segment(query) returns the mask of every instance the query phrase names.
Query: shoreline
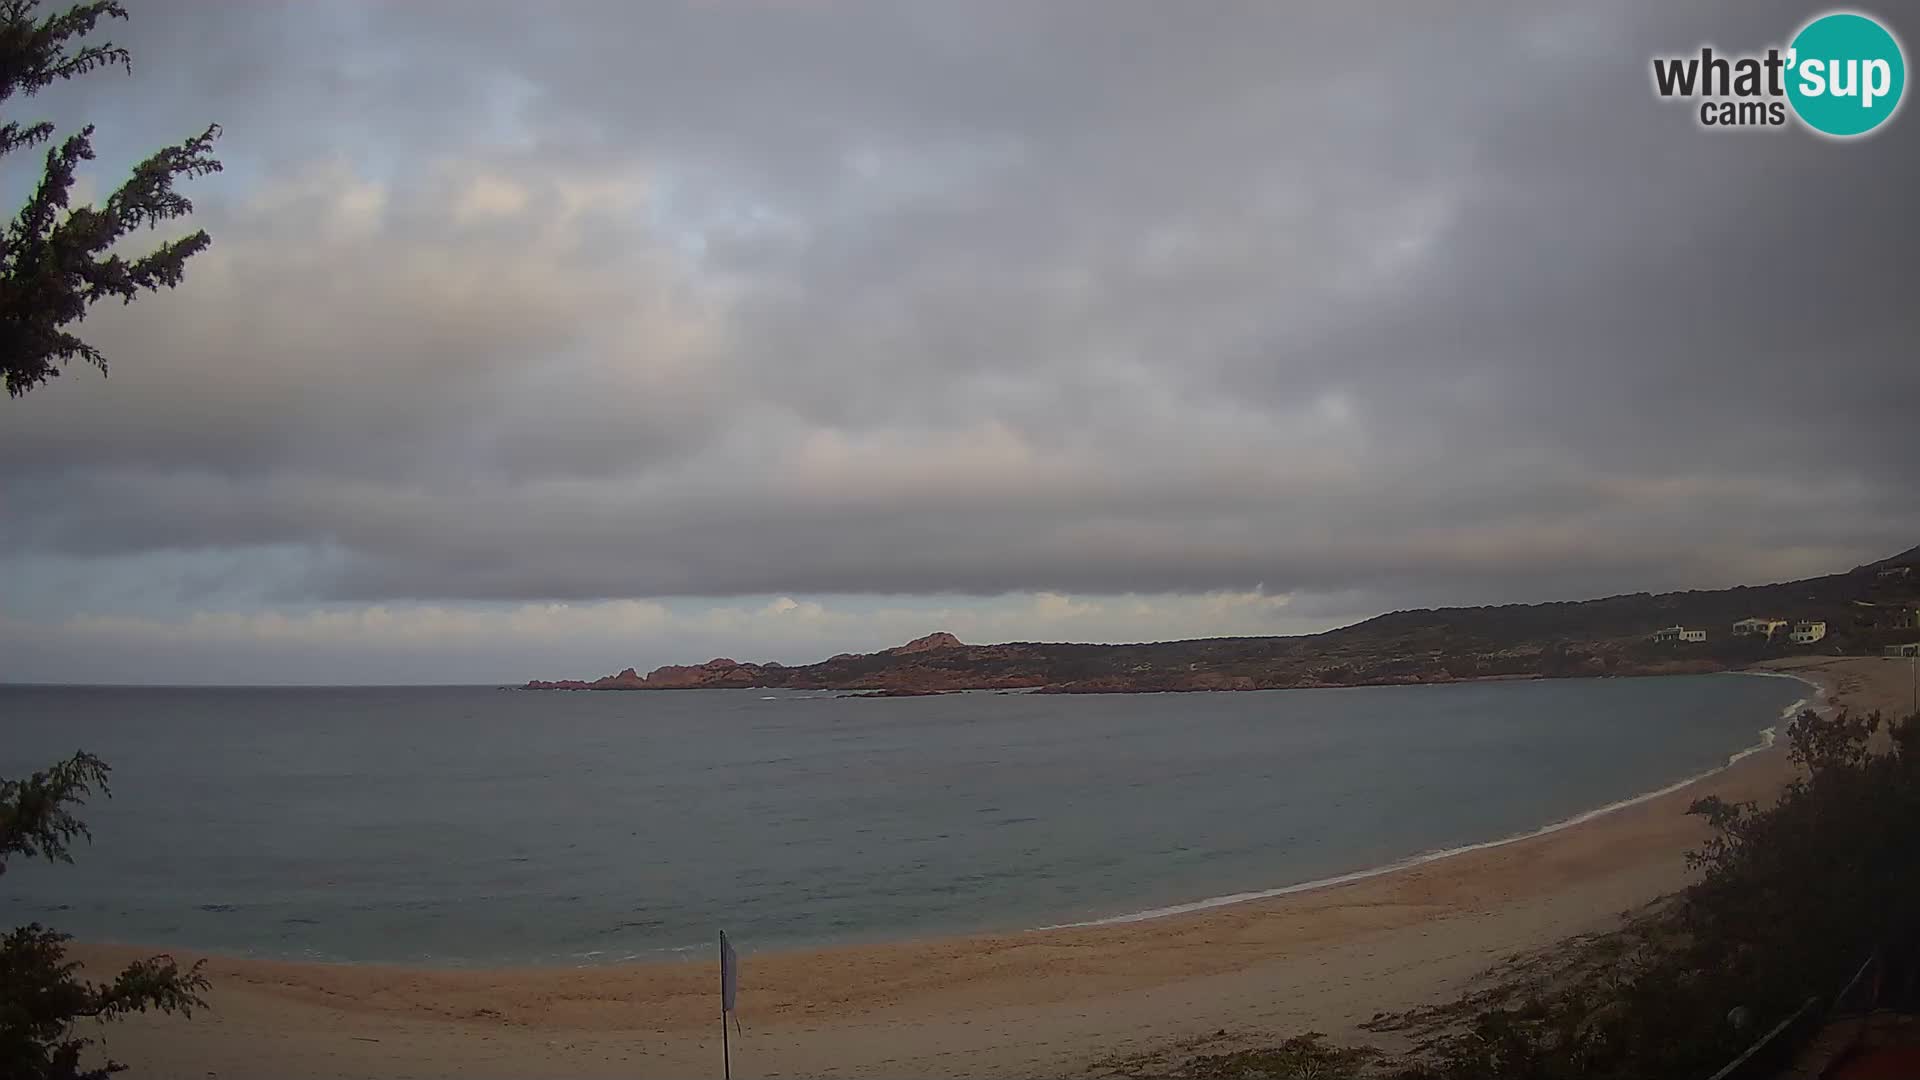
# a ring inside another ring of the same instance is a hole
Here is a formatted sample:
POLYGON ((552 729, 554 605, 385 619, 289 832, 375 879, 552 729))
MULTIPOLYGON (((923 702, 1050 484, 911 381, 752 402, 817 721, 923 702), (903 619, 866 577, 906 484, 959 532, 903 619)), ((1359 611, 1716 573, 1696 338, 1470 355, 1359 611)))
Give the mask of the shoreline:
MULTIPOLYGON (((742 1075, 1019 1075, 1080 1073, 1097 1058, 1199 1039, 1209 1051, 1309 1029, 1350 1036, 1372 1013, 1429 1003, 1469 986, 1478 974, 1515 954, 1616 924, 1619 915, 1686 884, 1682 854, 1704 837, 1704 824, 1683 810, 1705 787, 1730 798, 1768 798, 1793 775, 1783 747, 1764 736, 1714 771, 1535 830, 1336 879, 1139 915, 1013 933, 749 954, 743 960, 741 1000, 748 1030, 734 1050, 742 1075)), ((110 1051, 149 1076, 251 1075, 270 1070, 291 1077, 405 1074, 418 1076, 681 1075, 706 1071, 715 1053, 709 964, 665 961, 572 968, 430 969, 213 958, 213 1011, 187 1020, 145 1016, 107 1030, 110 1051)), ((1877 659, 1806 658, 1769 664, 1759 671, 1815 684, 1814 704, 1903 713, 1908 678, 1877 659)), ((144 952, 121 946, 75 946, 94 973, 144 952)))
MULTIPOLYGON (((1723 764, 1657 788, 1585 810, 1528 831, 1405 856, 1382 865, 1288 885, 1212 897, 1096 919, 1036 927, 1031 932, 1099 927, 1143 922, 1310 892, 1397 873, 1443 860, 1547 836, 1679 791, 1724 772, 1748 757, 1774 747, 1779 727, 1809 708, 1824 715, 1832 708, 1803 697, 1783 708, 1773 724, 1759 730, 1760 741, 1733 752, 1723 764)), ((1769 671, 1732 671, 1725 674, 1791 678, 1807 686, 1818 699, 1829 693, 1820 682, 1801 676, 1769 671)))
MULTIPOLYGON (((1787 672, 1744 669, 1704 673, 1679 673, 1792 679, 1809 689, 1810 694, 1785 706, 1770 725, 1758 730, 1758 740, 1729 754, 1725 762, 1658 787, 1573 813, 1540 826, 1447 847, 1414 852, 1380 864, 1288 884, 1204 897, 1145 909, 1073 921, 1032 926, 1001 926, 963 932, 902 933, 861 939, 777 945, 749 954, 806 953, 884 945, 907 945, 921 941, 1038 933, 1141 923, 1331 888, 1405 871, 1439 861, 1551 835, 1713 778, 1750 756, 1773 747, 1779 728, 1807 707, 1826 714, 1830 708, 1822 703, 1830 691, 1819 681, 1787 672)), ((616 958, 572 963, 542 960, 494 962, 455 958, 442 962, 271 955, 231 951, 220 947, 87 938, 87 946, 135 951, 184 953, 230 961, 457 972, 493 972, 585 970, 684 962, 674 957, 707 949, 707 943, 654 948, 616 958)), ((1441 686, 1488 681, 1534 681, 1558 676, 1496 676, 1428 684, 1392 684, 1441 686)), ((1376 684, 1293 689, 1375 689, 1376 684)), ((1191 691, 1115 691, 1119 693, 1186 693, 1191 691)), ((1653 675, 1625 675, 1618 678, 1661 678, 1653 675)), ((980 693, 987 691, 941 691, 945 694, 980 693)))

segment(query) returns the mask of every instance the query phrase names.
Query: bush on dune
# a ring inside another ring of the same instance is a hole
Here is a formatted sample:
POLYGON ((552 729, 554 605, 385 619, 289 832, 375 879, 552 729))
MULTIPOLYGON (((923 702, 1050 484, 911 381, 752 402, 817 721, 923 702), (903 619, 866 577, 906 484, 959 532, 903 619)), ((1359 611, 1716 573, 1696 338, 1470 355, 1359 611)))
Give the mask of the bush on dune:
MULTIPOLYGON (((65 947, 71 936, 31 923, 0 936, 0 1076, 12 1080, 103 1080, 125 1066, 90 1054, 92 1040, 79 1033, 83 1021, 107 1022, 133 1013, 151 1010, 187 1015, 206 1004, 199 995, 209 987, 198 963, 186 970, 164 955, 132 962, 110 983, 97 983, 80 976, 80 966, 66 957, 65 947)), ((0 779, 0 875, 4 875, 9 857, 43 858, 52 862, 71 862, 70 844, 91 835, 73 810, 93 793, 107 794, 108 765, 83 751, 23 780, 0 779)))

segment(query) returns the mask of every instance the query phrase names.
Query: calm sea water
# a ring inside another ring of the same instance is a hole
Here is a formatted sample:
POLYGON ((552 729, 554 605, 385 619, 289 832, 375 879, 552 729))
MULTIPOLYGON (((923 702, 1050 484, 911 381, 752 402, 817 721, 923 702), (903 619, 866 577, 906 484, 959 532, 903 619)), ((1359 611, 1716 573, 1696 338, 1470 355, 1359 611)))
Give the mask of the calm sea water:
POLYGON ((0 878, 0 926, 38 919, 90 939, 174 945, 267 956, 444 964, 593 963, 707 948, 717 927, 749 949, 1084 921, 1343 874, 1424 852, 1525 832, 1722 765, 1807 691, 1793 680, 1732 675, 1221 694, 1056 696, 989 694, 861 701, 797 692, 526 693, 481 688, 163 689, 0 687, 0 775, 18 775, 82 747, 112 763, 114 796, 85 810, 96 837, 71 867, 13 862, 0 878))

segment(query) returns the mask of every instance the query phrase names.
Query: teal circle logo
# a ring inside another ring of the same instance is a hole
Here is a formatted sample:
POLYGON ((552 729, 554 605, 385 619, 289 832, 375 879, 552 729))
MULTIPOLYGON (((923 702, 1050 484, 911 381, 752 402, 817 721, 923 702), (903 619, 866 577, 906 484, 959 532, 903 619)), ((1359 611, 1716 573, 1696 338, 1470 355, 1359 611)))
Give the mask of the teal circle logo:
POLYGON ((1828 136, 1844 138, 1867 134, 1893 116, 1903 96, 1905 71, 1904 58, 1897 39, 1875 19, 1855 13, 1844 12, 1825 15, 1805 25, 1790 43, 1787 94, 1794 111, 1806 125, 1828 136))

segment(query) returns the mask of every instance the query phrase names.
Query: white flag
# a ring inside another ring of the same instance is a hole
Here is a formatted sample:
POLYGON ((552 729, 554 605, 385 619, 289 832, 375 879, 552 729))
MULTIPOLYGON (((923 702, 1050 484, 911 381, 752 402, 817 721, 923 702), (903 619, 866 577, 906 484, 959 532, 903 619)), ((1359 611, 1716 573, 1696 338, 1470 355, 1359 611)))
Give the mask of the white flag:
POLYGON ((736 954, 724 931, 720 931, 719 945, 721 972, 721 987, 723 1012, 732 1012, 735 1008, 738 978, 738 962, 736 954))

